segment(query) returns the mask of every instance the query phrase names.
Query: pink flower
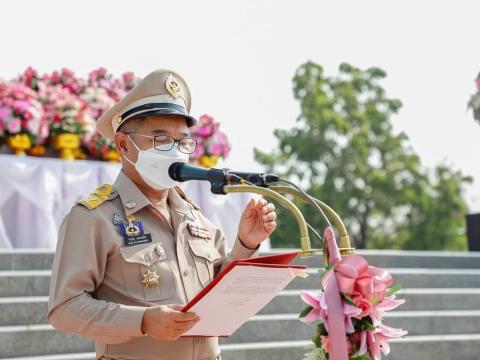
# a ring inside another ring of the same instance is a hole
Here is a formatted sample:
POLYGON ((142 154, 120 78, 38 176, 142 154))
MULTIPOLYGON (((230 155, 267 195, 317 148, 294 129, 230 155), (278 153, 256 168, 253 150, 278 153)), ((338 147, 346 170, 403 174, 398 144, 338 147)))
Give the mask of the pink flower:
POLYGON ((372 309, 372 302, 365 298, 360 296, 355 296, 357 297, 352 298, 356 305, 361 311, 359 314, 354 316, 355 318, 360 319, 369 316, 372 309))
POLYGON ((330 341, 328 336, 320 336, 322 348, 326 353, 329 353, 330 351, 330 341))
POLYGON ((354 326, 353 325, 352 318, 357 318, 361 311, 359 308, 352 305, 344 301, 342 301, 342 308, 345 319, 345 331, 350 334, 355 332, 354 326))
POLYGON ((375 330, 371 331, 365 331, 360 334, 360 345, 358 353, 361 355, 366 354, 368 351, 374 360, 381 360, 381 351, 384 355, 388 355, 390 352, 390 347, 388 342, 390 339, 399 338, 404 336, 409 333, 400 329, 391 328, 391 327, 381 324, 375 330))
POLYGON ((133 82, 135 80, 135 76, 133 72, 127 72, 122 75, 122 77, 124 82, 126 83, 133 82))
POLYGON ((30 105, 27 101, 23 100, 15 100, 13 104, 14 109, 19 112, 27 112, 29 109, 30 105))
POLYGON ((197 134, 202 137, 208 137, 212 135, 213 133, 213 132, 211 127, 203 126, 198 128, 197 127, 196 132, 197 134))
MULTIPOLYGON (((320 320, 324 325, 328 332, 328 325, 327 321, 328 317, 328 312, 325 293, 321 291, 317 296, 307 291, 302 291, 301 296, 302 300, 313 308, 306 316, 299 319, 302 321, 307 323, 316 321, 320 320)), ((361 310, 356 307, 351 305, 344 301, 343 300, 342 306, 345 324, 345 328, 347 333, 353 333, 355 330, 352 322, 352 318, 358 315, 361 310)))
POLYGON ((31 134, 36 135, 38 134, 39 130, 40 122, 39 124, 39 119, 35 119, 35 120, 28 121, 26 125, 26 128, 31 134))
POLYGON ((21 128, 21 120, 18 118, 13 118, 7 125, 7 131, 12 134, 16 134, 16 133, 20 132, 21 128))
POLYGON ((376 326, 380 325, 381 321, 383 318, 386 311, 392 310, 405 303, 405 300, 403 299, 396 300, 396 295, 391 295, 393 296, 385 297, 378 303, 372 305, 371 310, 369 316, 371 317, 373 325, 376 326))
POLYGON ((12 111, 11 108, 7 107, 0 107, 0 121, 2 121, 4 120, 11 115, 12 111))
POLYGON ((300 320, 306 323, 312 322, 316 321, 321 320, 326 327, 327 325, 327 318, 326 316, 327 306, 324 292, 321 292, 317 295, 314 294, 308 291, 302 291, 301 296, 302 300, 313 308, 305 317, 300 318, 300 320))
POLYGON ((477 91, 480 92, 480 74, 479 74, 475 81, 476 81, 476 83, 477 91))

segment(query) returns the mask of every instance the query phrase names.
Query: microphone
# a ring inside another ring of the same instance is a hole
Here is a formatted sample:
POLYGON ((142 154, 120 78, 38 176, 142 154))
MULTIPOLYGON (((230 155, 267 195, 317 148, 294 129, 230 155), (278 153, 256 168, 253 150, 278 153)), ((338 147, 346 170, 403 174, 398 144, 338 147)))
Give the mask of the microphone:
POLYGON ((270 183, 277 182, 281 179, 278 175, 260 173, 231 171, 228 169, 222 169, 212 168, 208 169, 187 164, 187 163, 176 162, 171 164, 168 171, 170 177, 176 181, 181 182, 193 180, 209 181, 213 185, 239 184, 242 179, 259 186, 265 186, 270 183))

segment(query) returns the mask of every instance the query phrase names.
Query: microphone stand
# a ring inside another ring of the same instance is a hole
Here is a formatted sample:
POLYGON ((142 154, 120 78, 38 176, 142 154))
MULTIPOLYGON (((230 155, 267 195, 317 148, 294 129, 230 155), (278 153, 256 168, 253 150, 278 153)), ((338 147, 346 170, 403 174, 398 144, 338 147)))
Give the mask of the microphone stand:
POLYGON ((319 251, 315 249, 312 249, 310 239, 308 233, 308 228, 304 216, 293 202, 276 192, 267 188, 250 185, 226 185, 222 187, 225 194, 230 193, 254 193, 262 195, 271 199, 283 205, 293 216, 297 222, 300 234, 300 242, 302 251, 299 253, 300 257, 308 257, 313 256, 319 251))
MULTIPOLYGON (((303 194, 295 188, 287 186, 271 186, 270 188, 251 185, 223 185, 222 190, 222 194, 233 193, 254 193, 259 194, 281 204, 284 207, 291 213, 297 222, 299 229, 301 250, 299 254, 300 257, 309 257, 323 254, 324 258, 328 259, 328 255, 325 249, 312 249, 310 239, 308 233, 308 229, 307 224, 303 215, 295 204, 280 193, 286 193, 301 199, 308 203, 308 194, 303 194)), ((310 197, 319 205, 324 212, 326 217, 333 223, 339 232, 340 237, 339 246, 340 254, 345 255, 352 254, 354 249, 351 246, 347 230, 339 215, 329 206, 316 198, 310 197)))
MULTIPOLYGON (((321 208, 324 212, 327 218, 334 224, 337 229, 339 233, 339 248, 341 255, 346 255, 353 254, 354 249, 351 245, 348 233, 346 228, 342 220, 338 214, 329 206, 318 199, 310 196, 321 208)), ((285 193, 290 194, 308 203, 307 197, 299 191, 292 187, 286 186, 278 186, 276 185, 269 188, 280 193, 285 193)))

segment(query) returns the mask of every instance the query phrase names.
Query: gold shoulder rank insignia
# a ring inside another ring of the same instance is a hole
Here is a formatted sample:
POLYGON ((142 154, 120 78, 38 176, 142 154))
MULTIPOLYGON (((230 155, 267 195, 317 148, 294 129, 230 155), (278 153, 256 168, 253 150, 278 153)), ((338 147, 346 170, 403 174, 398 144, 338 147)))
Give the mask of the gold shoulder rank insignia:
POLYGON ((106 201, 114 198, 117 194, 114 188, 109 184, 104 184, 99 187, 87 197, 78 201, 77 203, 83 205, 89 209, 89 210, 94 209, 106 201))

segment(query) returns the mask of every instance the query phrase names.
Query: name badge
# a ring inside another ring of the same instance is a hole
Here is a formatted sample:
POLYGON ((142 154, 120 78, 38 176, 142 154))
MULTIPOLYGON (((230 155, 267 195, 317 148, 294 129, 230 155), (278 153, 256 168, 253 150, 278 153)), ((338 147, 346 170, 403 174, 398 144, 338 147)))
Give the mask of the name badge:
POLYGON ((128 224, 122 223, 118 224, 119 230, 122 236, 123 240, 125 246, 131 246, 148 243, 152 242, 151 234, 145 234, 142 223, 139 221, 129 221, 128 224))

